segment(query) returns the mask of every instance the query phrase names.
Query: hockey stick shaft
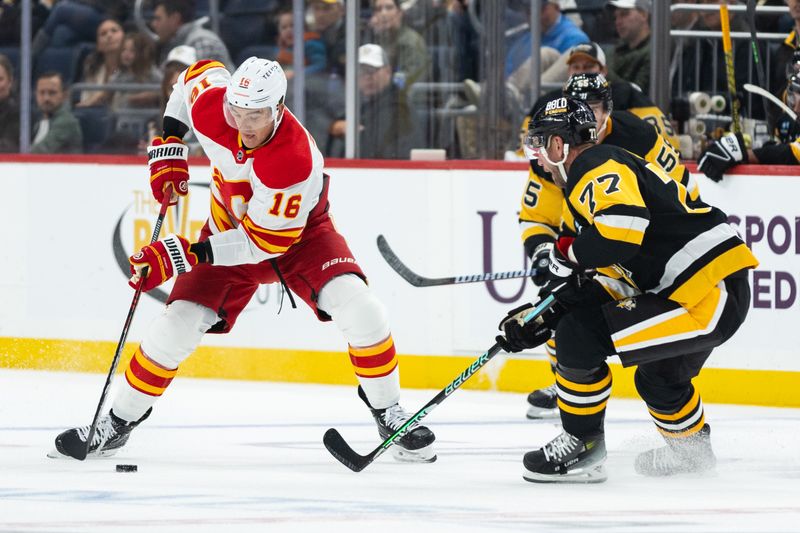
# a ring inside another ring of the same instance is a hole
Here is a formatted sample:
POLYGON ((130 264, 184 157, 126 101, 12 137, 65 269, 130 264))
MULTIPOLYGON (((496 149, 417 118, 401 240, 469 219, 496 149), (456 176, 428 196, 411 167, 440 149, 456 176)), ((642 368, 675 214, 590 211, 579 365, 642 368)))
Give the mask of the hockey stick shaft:
POLYGON ((747 0, 746 13, 747 24, 748 24, 751 37, 750 43, 759 83, 760 87, 766 87, 766 81, 764 67, 761 61, 757 40, 756 17, 756 0, 747 0))
POLYGON ((744 84, 743 87, 745 91, 760 95, 780 108, 794 120, 797 120, 797 114, 787 105, 778 98, 761 87, 750 84, 744 84))
POLYGON ((727 76, 727 81, 728 89, 731 105, 732 129, 734 133, 742 133, 739 111, 740 104, 736 93, 735 76, 732 47, 730 33, 730 25, 728 7, 726 4, 720 4, 720 13, 722 34, 723 46, 727 76))
POLYGON ((377 245, 381 254, 391 268, 410 284, 416 287, 425 287, 493 281, 529 277, 535 273, 535 269, 456 276, 439 278, 430 278, 419 275, 406 266, 394 252, 383 235, 377 236, 377 245))
MULTIPOLYGON (((82 457, 76 457, 76 459, 85 460, 88 455, 90 446, 96 432, 98 423, 115 373, 121 356, 134 314, 141 296, 143 283, 147 274, 147 270, 143 270, 140 276, 115 352, 96 410, 86 441, 86 446, 82 457)), ((163 198, 150 242, 151 245, 157 240, 169 205, 172 194, 172 189, 170 186, 165 192, 163 198)))
MULTIPOLYGON (((473 375, 484 366, 498 353, 502 350, 500 343, 496 342, 448 385, 411 417, 397 430, 375 449, 366 456, 362 456, 354 451, 346 442, 335 428, 328 429, 323 438, 323 443, 331 454, 344 465, 356 472, 360 472, 391 447, 416 424, 433 411, 438 405, 459 388, 473 375)), ((538 303, 523 319, 526 323, 537 319, 555 303, 554 293, 561 289, 562 285, 557 287, 552 293, 538 303)))

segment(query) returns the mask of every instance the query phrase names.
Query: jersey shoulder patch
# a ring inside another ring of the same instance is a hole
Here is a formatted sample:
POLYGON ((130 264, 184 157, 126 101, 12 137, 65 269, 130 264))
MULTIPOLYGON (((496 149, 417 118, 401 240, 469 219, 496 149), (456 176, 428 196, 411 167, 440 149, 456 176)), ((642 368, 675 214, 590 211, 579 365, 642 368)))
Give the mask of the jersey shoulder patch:
POLYGON ((225 69, 225 67, 221 62, 214 60, 201 60, 190 66, 186 71, 184 78, 184 83, 187 83, 203 74, 205 72, 213 68, 221 68, 225 69))
POLYGON ((253 171, 260 181, 266 186, 272 189, 285 189, 308 179, 313 170, 312 142, 305 130, 290 113, 286 113, 274 138, 265 146, 257 150, 253 164, 253 171))

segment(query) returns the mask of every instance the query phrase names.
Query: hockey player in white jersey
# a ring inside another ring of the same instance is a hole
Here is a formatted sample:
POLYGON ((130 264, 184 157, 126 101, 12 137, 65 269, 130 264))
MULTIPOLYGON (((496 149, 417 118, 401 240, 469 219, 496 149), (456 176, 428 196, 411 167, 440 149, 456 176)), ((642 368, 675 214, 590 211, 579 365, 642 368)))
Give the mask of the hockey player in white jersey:
MULTIPOLYGON (((231 75, 220 62, 206 60, 195 63, 180 75, 166 108, 163 133, 148 149, 153 194, 159 202, 170 188, 180 196, 188 193, 187 149, 181 139, 191 128, 212 164, 211 213, 197 243, 190 243, 180 235, 170 235, 131 256, 131 285, 135 287, 145 266, 149 270, 141 285, 145 292, 178 275, 163 314, 154 321, 131 360, 109 413, 100 419, 88 456, 112 455, 128 441, 131 430, 147 418, 153 406, 206 333, 228 333, 258 287, 262 283, 281 283, 308 305, 322 322, 332 320, 347 339, 350 359, 359 382, 358 393, 373 413, 382 440, 394 433, 410 416, 398 404, 400 395, 398 362, 386 312, 365 282, 366 278, 344 240, 331 223, 327 196, 329 177, 323 173, 323 158, 312 137, 284 105, 287 82, 279 63, 251 56, 231 75)), ((399 460, 427 462, 435 461, 433 432, 418 424, 396 442, 393 452, 399 460)), ((69 429, 55 438, 58 453, 73 457, 82 455, 89 427, 69 429)))

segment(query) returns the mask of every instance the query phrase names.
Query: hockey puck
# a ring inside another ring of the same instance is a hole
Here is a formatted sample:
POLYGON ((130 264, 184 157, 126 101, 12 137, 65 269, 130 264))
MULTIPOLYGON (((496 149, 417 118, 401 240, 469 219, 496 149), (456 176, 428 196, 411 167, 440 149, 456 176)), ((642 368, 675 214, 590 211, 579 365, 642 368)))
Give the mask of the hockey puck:
POLYGON ((139 470, 138 469, 137 465, 125 464, 117 464, 116 467, 116 471, 119 472, 136 472, 139 470))

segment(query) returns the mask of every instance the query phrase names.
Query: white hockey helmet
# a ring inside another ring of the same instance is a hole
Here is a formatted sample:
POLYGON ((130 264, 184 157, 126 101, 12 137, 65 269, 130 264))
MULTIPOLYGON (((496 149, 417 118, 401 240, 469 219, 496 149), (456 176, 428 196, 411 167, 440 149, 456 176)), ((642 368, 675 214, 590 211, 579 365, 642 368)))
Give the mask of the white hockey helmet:
MULTIPOLYGON (((225 95, 225 116, 230 126, 241 129, 243 125, 240 117, 245 116, 256 117, 262 115, 267 122, 274 118, 276 130, 282 116, 278 116, 278 105, 284 103, 287 87, 286 75, 278 62, 252 56, 243 62, 231 76, 228 82, 225 95), (268 110, 272 111, 269 115, 256 113, 241 113, 246 110, 268 110)), ((252 118, 249 126, 254 126, 252 118)))

